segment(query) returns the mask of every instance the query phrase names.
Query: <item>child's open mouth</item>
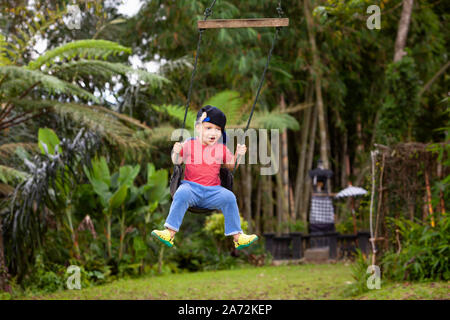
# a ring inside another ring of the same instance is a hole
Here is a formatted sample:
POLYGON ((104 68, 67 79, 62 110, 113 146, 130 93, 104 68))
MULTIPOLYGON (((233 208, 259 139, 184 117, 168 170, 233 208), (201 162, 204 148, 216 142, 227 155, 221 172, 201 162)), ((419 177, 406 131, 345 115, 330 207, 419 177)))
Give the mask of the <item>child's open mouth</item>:
POLYGON ((209 138, 210 143, 211 142, 214 142, 215 141, 215 137, 213 137, 209 138))

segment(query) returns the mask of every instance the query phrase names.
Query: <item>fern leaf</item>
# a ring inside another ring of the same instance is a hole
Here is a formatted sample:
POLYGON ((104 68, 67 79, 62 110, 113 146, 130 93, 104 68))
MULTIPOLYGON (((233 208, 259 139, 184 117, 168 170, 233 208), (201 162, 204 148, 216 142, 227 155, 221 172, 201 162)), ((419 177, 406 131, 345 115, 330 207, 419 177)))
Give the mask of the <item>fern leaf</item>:
POLYGON ((269 129, 280 129, 278 130, 290 129, 295 131, 300 129, 300 125, 296 119, 288 114, 284 113, 274 112, 264 112, 262 113, 255 113, 252 121, 253 123, 252 127, 259 127, 269 129))
POLYGON ((13 58, 17 58, 17 54, 9 49, 8 50, 8 46, 9 44, 5 41, 5 37, 0 32, 0 66, 4 65, 8 65, 12 64, 12 60, 8 58, 7 54, 13 58))
MULTIPOLYGON (((152 146, 169 145, 173 144, 176 141, 172 140, 172 135, 175 129, 174 127, 173 127, 169 124, 164 123, 159 126, 151 129, 150 136, 151 137, 150 142, 152 146)), ((177 142, 179 137, 176 137, 177 142)), ((192 133, 191 131, 191 137, 192 135, 193 131, 192 133)))
POLYGON ((215 95, 206 101, 203 105, 211 105, 216 107, 222 110, 225 114, 227 118, 227 122, 230 124, 236 124, 241 117, 242 112, 241 109, 243 105, 243 100, 240 96, 240 92, 230 90, 226 90, 219 93, 215 95))
POLYGON ((151 86, 157 88, 161 87, 165 83, 170 83, 170 81, 162 76, 139 69, 137 70, 121 63, 112 63, 107 61, 93 60, 85 60, 83 59, 78 61, 72 61, 59 65, 52 66, 51 69, 55 75, 61 74, 65 77, 70 77, 74 74, 83 75, 90 75, 94 74, 97 76, 101 76, 105 79, 108 80, 114 75, 120 74, 124 76, 129 76, 135 73, 138 77, 138 81, 142 81, 151 86))
POLYGON ((71 95, 75 95, 79 97, 99 103, 99 99, 89 92, 77 86, 59 79, 53 76, 44 74, 40 71, 30 70, 22 67, 14 66, 0 66, 0 76, 7 76, 6 84, 11 79, 22 79, 26 85, 22 88, 17 89, 26 90, 30 86, 36 83, 40 83, 40 87, 51 93, 63 93, 71 95))
MULTIPOLYGON (((12 48, 16 57, 21 57, 28 48, 32 43, 31 39, 38 33, 43 31, 50 26, 54 24, 65 15, 67 14, 67 10, 65 6, 64 8, 60 10, 52 11, 48 10, 48 17, 43 16, 40 12, 29 11, 25 9, 30 16, 32 15, 38 20, 33 20, 35 27, 34 29, 31 24, 27 22, 24 23, 28 26, 28 33, 21 29, 17 30, 21 33, 22 38, 12 35, 12 40, 14 40, 17 46, 10 42, 9 41, 8 46, 12 48)), ((14 57, 14 62, 16 59, 14 57)))
POLYGON ((51 64, 57 57, 70 60, 77 56, 83 58, 92 56, 96 59, 100 58, 105 59, 111 54, 124 53, 131 54, 131 49, 110 41, 104 40, 78 40, 63 45, 48 51, 43 55, 39 56, 36 60, 32 61, 28 64, 28 68, 34 70, 38 69, 45 64, 51 64))
MULTIPOLYGON (((155 111, 168 114, 171 118, 174 118, 178 120, 182 123, 184 119, 185 111, 185 107, 170 105, 161 105, 163 106, 152 105, 152 107, 155 111)), ((188 114, 187 112, 186 119, 185 128, 190 129, 194 129, 195 122, 197 117, 197 112, 191 111, 193 110, 188 109, 188 114)))
POLYGON ((17 148, 21 148, 32 151, 38 151, 38 147, 37 147, 36 143, 10 143, 6 144, 0 145, 0 158, 5 159, 11 157, 16 152, 17 148))
POLYGON ((19 182, 21 182, 27 179, 29 175, 25 172, 6 166, 2 165, 0 165, 0 181, 6 184, 13 185, 19 182))
MULTIPOLYGON (((72 103, 56 103, 53 108, 56 113, 65 118, 69 118, 90 130, 98 134, 112 145, 116 145, 124 149, 131 149, 148 148, 148 138, 149 130, 136 130, 137 125, 136 120, 110 110, 108 113, 98 111, 106 111, 101 107, 94 107, 72 103)), ((139 123, 139 128, 147 127, 139 123)))

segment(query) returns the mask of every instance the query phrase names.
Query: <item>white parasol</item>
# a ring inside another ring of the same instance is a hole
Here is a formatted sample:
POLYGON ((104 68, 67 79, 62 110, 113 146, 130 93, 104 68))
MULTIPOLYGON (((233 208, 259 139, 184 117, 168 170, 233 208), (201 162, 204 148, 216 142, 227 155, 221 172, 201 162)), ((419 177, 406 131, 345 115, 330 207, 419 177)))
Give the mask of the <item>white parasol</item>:
POLYGON ((353 186, 350 186, 340 191, 335 197, 336 198, 353 197, 357 196, 361 196, 367 194, 367 190, 366 190, 362 188, 353 186))
POLYGON ((340 198, 352 197, 351 206, 353 219, 354 231, 355 235, 357 231, 356 222, 356 217, 354 207, 354 197, 359 196, 361 196, 367 194, 366 190, 362 188, 353 186, 350 184, 348 187, 342 190, 337 194, 336 194, 335 198, 339 199, 340 198))

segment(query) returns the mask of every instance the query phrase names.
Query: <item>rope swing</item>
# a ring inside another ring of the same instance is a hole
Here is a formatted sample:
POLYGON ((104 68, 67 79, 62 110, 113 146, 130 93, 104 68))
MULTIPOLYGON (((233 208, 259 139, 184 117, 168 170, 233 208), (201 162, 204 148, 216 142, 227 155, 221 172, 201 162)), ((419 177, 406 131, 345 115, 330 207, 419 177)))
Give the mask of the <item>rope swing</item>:
MULTIPOLYGON (((289 19, 282 17, 284 13, 281 6, 281 1, 278 1, 278 5, 276 9, 278 14, 278 18, 250 19, 222 19, 206 21, 213 14, 213 8, 217 0, 214 0, 209 7, 205 9, 203 21, 198 21, 198 28, 199 34, 197 44, 197 49, 195 55, 194 65, 190 80, 187 97, 183 122, 181 133, 184 131, 195 77, 203 32, 207 29, 216 28, 237 28, 260 27, 275 27, 276 31, 269 51, 264 69, 261 76, 248 121, 244 131, 241 144, 245 144, 245 133, 248 129, 262 88, 276 42, 280 32, 281 28, 289 25, 289 19)), ((236 158, 232 172, 225 168, 220 168, 220 175, 221 185, 232 191, 233 179, 240 156, 236 158)), ((170 180, 170 192, 173 197, 181 182, 184 171, 182 165, 174 165, 174 170, 170 180)), ((208 214, 214 211, 214 209, 210 209, 194 207, 189 207, 188 210, 194 213, 208 214)), ((182 134, 180 134, 179 142, 182 142, 182 134)), ((179 155, 177 153, 177 161, 179 155)))

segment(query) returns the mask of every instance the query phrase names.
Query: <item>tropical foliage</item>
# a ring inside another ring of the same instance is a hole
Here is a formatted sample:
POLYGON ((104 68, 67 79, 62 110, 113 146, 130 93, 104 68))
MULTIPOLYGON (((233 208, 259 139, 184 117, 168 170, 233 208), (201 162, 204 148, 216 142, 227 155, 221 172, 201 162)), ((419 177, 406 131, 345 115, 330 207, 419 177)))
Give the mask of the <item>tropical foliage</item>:
MULTIPOLYGON (((10 291, 17 287, 51 291, 64 288, 67 265, 80 264, 85 286, 131 275, 233 268, 265 256, 263 244, 239 255, 222 235, 223 222, 220 214, 204 217, 187 214, 177 238, 182 244, 177 251, 165 251, 148 236, 153 228, 161 227, 170 207, 168 179, 172 166, 169 154, 184 119, 194 60, 199 58, 184 126, 192 134, 197 112, 206 103, 220 107, 227 116, 227 129, 260 128, 279 130, 280 155, 275 175, 260 175, 263 165, 241 165, 234 176, 234 190, 248 233, 307 231, 311 190, 308 173, 320 157, 334 173, 329 192, 336 192, 350 183, 369 189, 372 177, 378 182, 374 194, 375 227, 385 240, 375 239, 386 277, 395 280, 448 279, 448 209, 449 181, 448 18, 448 7, 444 1, 414 1, 412 11, 408 14, 403 0, 378 0, 381 11, 381 29, 367 29, 369 0, 336 1, 329 0, 281 1, 283 12, 277 10, 278 1, 236 0, 144 1, 135 15, 121 13, 117 2, 80 1, 81 20, 80 29, 67 28, 68 1, 32 1, 26 7, 22 1, 8 0, 0 18, 0 288, 10 291), (248 121, 275 32, 274 28, 205 29, 199 51, 197 22, 213 2, 212 19, 290 17, 290 27, 281 29, 252 119, 248 121), (399 47, 398 40, 405 14, 410 18, 404 43, 399 47), (371 150, 384 150, 377 159, 375 175, 371 176, 371 150)), ((343 203, 336 206, 336 226, 341 233, 352 232, 352 211, 343 203)), ((357 255, 354 270, 355 285, 348 294, 362 293, 368 256, 357 255)), ((369 199, 358 200, 358 229, 369 229, 369 199)))

